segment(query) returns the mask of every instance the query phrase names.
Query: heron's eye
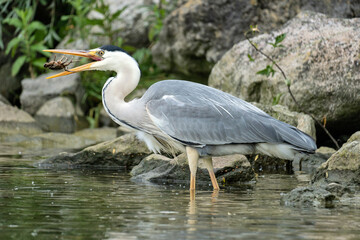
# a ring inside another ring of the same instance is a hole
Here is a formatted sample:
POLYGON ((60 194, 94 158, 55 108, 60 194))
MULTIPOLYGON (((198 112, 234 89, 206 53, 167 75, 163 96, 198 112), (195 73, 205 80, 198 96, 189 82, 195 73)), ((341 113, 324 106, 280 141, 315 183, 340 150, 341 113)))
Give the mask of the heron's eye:
POLYGON ((98 51, 98 55, 100 55, 100 56, 104 55, 104 51, 103 50, 99 50, 101 51, 98 51))

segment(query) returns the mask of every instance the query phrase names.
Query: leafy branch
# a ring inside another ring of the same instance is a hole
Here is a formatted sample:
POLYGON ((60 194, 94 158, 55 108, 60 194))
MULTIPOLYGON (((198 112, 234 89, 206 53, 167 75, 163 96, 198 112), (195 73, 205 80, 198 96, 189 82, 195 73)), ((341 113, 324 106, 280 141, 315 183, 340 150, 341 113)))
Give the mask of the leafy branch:
POLYGON ((49 56, 49 54, 42 51, 45 47, 43 41, 45 35, 46 29, 45 25, 38 21, 33 21, 34 12, 32 8, 29 8, 25 10, 21 10, 16 8, 15 11, 15 16, 11 18, 9 17, 4 20, 4 23, 15 27, 15 37, 9 42, 5 51, 5 55, 11 53, 11 56, 14 57, 18 48, 21 55, 17 58, 12 67, 12 72, 11 70, 13 76, 17 75, 22 66, 26 63, 28 63, 28 69, 32 79, 34 78, 36 73, 34 69, 36 67, 41 69, 46 58, 38 58, 37 55, 39 53, 46 56, 49 56))
MULTIPOLYGON (((258 71, 257 74, 264 75, 268 77, 269 77, 271 73, 272 77, 276 71, 273 68, 274 64, 276 67, 281 73, 283 77, 289 93, 291 97, 297 106, 300 110, 301 111, 307 114, 322 128, 332 141, 335 145, 337 149, 339 149, 339 145, 335 139, 321 122, 318 120, 310 113, 301 107, 301 106, 296 99, 292 92, 290 87, 291 85, 291 80, 288 78, 283 70, 273 58, 266 54, 260 49, 258 47, 256 43, 252 42, 249 38, 249 33, 255 34, 253 33, 258 32, 260 30, 256 27, 250 26, 250 30, 244 33, 245 37, 254 49, 265 57, 272 63, 271 65, 267 65, 265 69, 258 71)), ((280 47, 285 47, 280 43, 285 39, 286 35, 287 34, 282 34, 276 37, 275 38, 275 42, 273 43, 268 43, 271 45, 275 48, 280 47)), ((249 54, 248 57, 250 61, 254 61, 254 60, 249 54)))

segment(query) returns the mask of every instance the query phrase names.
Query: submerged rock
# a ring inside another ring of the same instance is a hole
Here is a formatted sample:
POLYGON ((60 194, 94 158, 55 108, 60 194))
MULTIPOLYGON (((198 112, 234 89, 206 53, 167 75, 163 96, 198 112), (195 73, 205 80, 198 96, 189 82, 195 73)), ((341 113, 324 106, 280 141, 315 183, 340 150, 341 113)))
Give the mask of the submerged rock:
POLYGON ((75 122, 75 109, 72 103, 68 98, 64 97, 56 97, 44 103, 36 113, 35 118, 41 125, 43 130, 48 131, 54 132, 71 133, 75 132, 76 127, 75 122))
POLYGON ((39 167, 71 168, 87 167, 92 168, 130 168, 139 163, 142 159, 150 154, 150 152, 147 148, 144 143, 140 142, 133 134, 127 134, 118 138, 89 147, 77 153, 63 153, 45 160, 38 164, 39 167))
POLYGON ((350 137, 347 143, 346 143, 325 162, 318 167, 313 177, 309 186, 294 189, 294 190, 282 196, 283 204, 299 206, 304 204, 306 205, 332 207, 337 205, 360 206, 360 136, 360 132, 357 132, 350 137))
POLYGON ((299 206, 306 207, 311 206, 318 207, 322 206, 329 207, 333 207, 334 203, 333 202, 336 198, 336 196, 330 192, 322 188, 317 188, 313 186, 309 186, 307 187, 300 187, 293 190, 289 193, 288 194, 284 194, 281 199, 282 204, 286 205, 287 206, 299 206))
MULTIPOLYGON (((339 132, 358 129, 360 120, 360 74, 358 60, 359 45, 352 40, 360 37, 360 18, 349 19, 329 18, 322 14, 309 12, 302 12, 295 18, 291 20, 280 29, 269 34, 262 34, 252 39, 262 51, 271 55, 286 73, 291 82, 291 89, 301 107, 314 115, 318 120, 326 116, 328 129, 333 129, 339 132), (274 49, 268 42, 274 42, 274 37, 286 32, 286 38, 282 43, 284 47, 274 49)), ((271 62, 258 52, 246 41, 246 40, 240 42, 227 52, 214 67, 209 78, 209 85, 230 93, 247 101, 259 102, 265 104, 271 104, 275 96, 282 93, 279 103, 286 106, 291 110, 298 109, 287 90, 283 77, 277 69, 273 77, 255 74, 271 62), (249 61, 248 54, 256 61, 249 61)))
MULTIPOLYGON (((132 175, 132 179, 136 181, 148 181, 158 183, 188 183, 190 178, 190 170, 187 161, 186 154, 179 155, 175 160, 158 154, 152 154, 141 161, 141 163, 133 168, 130 174, 132 175)), ((218 157, 213 158, 215 176, 216 176, 220 185, 245 182, 249 181, 254 178, 254 173, 246 157, 242 155, 228 155, 230 156, 218 157)), ((198 183, 205 185, 211 184, 209 175, 201 160, 200 159, 196 177, 198 183)))

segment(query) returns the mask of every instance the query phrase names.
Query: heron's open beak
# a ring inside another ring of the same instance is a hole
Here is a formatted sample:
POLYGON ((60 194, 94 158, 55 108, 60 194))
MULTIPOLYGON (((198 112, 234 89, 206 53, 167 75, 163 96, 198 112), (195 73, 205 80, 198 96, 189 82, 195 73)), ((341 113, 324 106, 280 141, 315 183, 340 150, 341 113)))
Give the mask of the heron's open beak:
MULTIPOLYGON (((52 49, 51 49, 43 50, 45 52, 59 53, 62 54, 78 56, 90 58, 96 61, 101 61, 102 59, 101 57, 97 55, 95 51, 75 50, 52 49)), ((79 72, 89 70, 91 70, 91 65, 95 62, 91 62, 91 63, 86 64, 70 69, 68 70, 70 71, 64 71, 62 72, 46 78, 48 79, 63 76, 79 72)))

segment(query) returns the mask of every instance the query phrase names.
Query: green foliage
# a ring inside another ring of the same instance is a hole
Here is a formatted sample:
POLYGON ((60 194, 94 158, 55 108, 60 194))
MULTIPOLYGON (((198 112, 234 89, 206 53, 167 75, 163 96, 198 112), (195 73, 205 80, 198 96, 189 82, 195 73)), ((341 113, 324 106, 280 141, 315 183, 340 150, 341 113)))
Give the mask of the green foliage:
POLYGON ((152 59, 151 50, 148 48, 140 48, 135 51, 132 56, 138 61, 139 65, 141 71, 143 76, 148 77, 154 76, 159 74, 160 72, 159 68, 156 65, 153 61, 152 59))
POLYGON ((73 9, 70 15, 65 15, 61 17, 62 22, 63 21, 67 21, 68 30, 71 35, 69 42, 73 41, 74 39, 79 37, 82 39, 86 39, 88 38, 91 26, 90 21, 87 17, 88 13, 93 9, 93 7, 95 0, 68 0, 73 9))
POLYGON ((22 66, 26 63, 30 64, 29 65, 29 71, 32 78, 34 78, 36 73, 34 68, 40 68, 46 60, 44 57, 38 57, 37 52, 46 56, 50 56, 51 55, 42 51, 45 47, 44 42, 44 37, 46 33, 46 29, 45 25, 38 21, 32 21, 34 14, 33 8, 29 8, 25 10, 15 9, 15 15, 11 18, 6 18, 3 22, 16 28, 15 32, 15 36, 8 44, 5 51, 6 54, 11 54, 12 57, 14 57, 16 52, 20 52, 20 56, 17 58, 12 67, 12 74, 13 76, 17 75, 22 66))
POLYGON ((285 39, 286 35, 285 33, 280 35, 279 35, 275 37, 275 42, 273 43, 268 43, 271 45, 275 48, 278 47, 285 47, 281 44, 280 43, 285 39))
POLYGON ((278 93, 274 98, 273 96, 273 100, 272 105, 276 105, 279 104, 281 96, 284 94, 282 93, 278 93))
POLYGON ((153 4, 145 6, 149 9, 150 14, 147 19, 146 19, 149 25, 149 27, 148 38, 151 43, 156 42, 158 39, 159 34, 163 26, 164 19, 168 16, 168 15, 175 7, 177 1, 172 1, 160 0, 158 4, 153 4))
POLYGON ((250 62, 254 62, 255 61, 250 54, 246 55, 248 56, 250 62))
POLYGON ((273 65, 267 65, 266 68, 261 70, 256 73, 256 74, 263 75, 267 76, 268 78, 271 74, 271 76, 274 76, 275 72, 274 68, 273 70, 273 65))

